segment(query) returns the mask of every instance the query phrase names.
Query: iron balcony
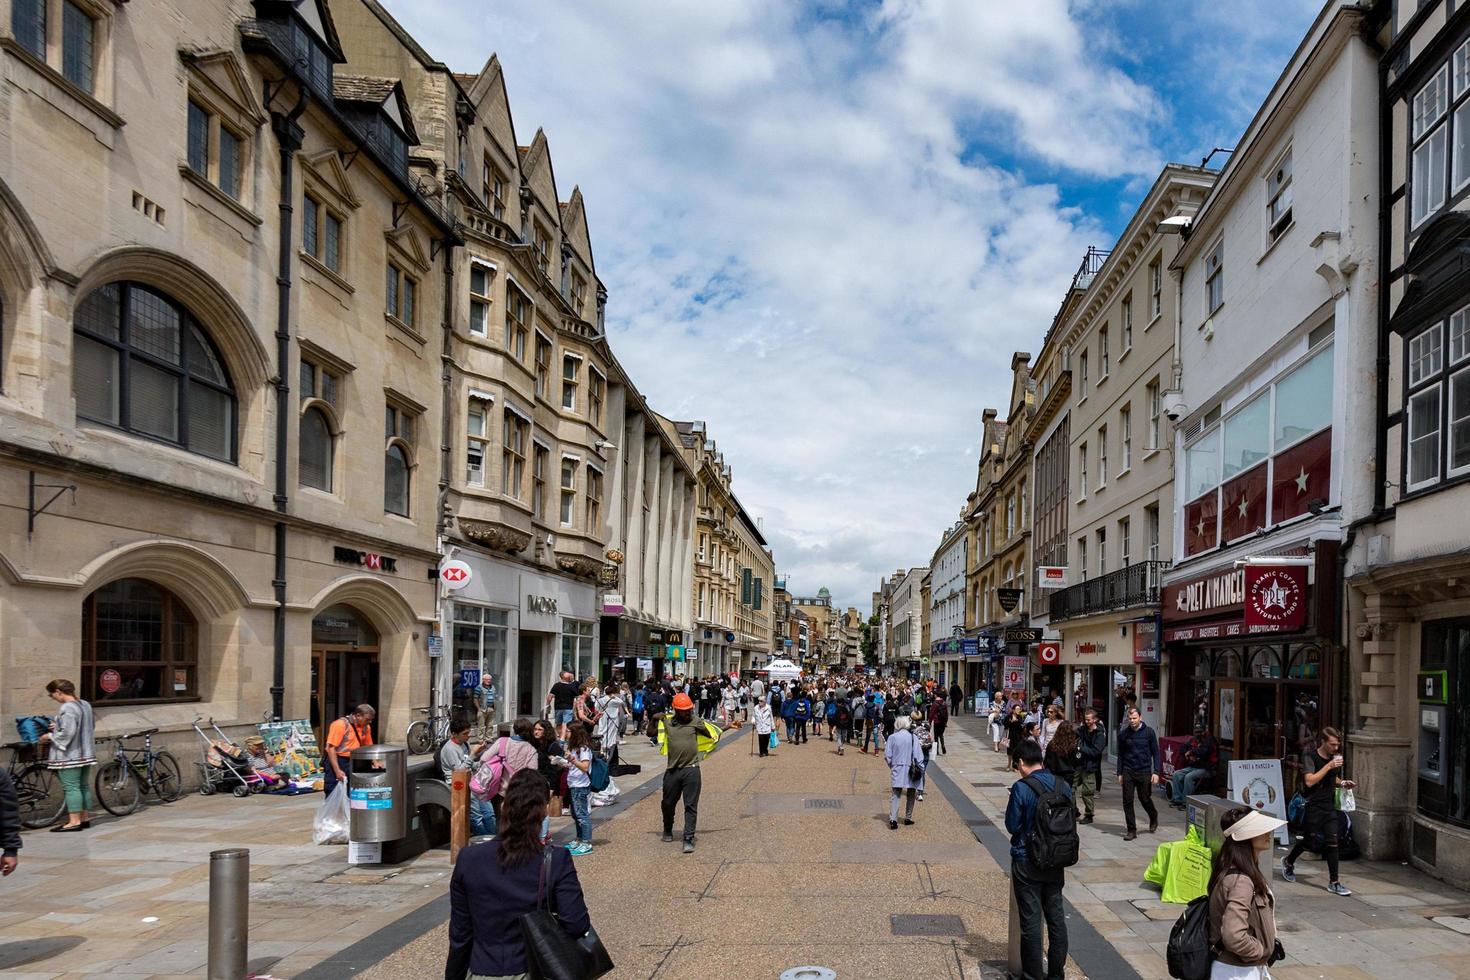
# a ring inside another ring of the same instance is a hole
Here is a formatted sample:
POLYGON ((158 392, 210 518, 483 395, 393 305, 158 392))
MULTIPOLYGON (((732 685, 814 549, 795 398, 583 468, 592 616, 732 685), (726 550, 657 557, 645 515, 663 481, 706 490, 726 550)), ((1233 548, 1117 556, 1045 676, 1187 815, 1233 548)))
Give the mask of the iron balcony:
POLYGON ((1109 612, 1159 604, 1162 574, 1169 564, 1165 561, 1144 561, 1089 579, 1053 593, 1048 601, 1051 623, 1109 612))

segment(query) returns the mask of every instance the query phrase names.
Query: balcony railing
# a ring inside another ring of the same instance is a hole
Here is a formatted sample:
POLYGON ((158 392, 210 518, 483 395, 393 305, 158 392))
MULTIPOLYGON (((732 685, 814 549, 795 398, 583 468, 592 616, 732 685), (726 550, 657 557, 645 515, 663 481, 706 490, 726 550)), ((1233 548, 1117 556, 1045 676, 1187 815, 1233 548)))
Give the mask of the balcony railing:
POLYGON ((1049 601, 1050 622, 1054 622, 1156 604, 1160 601, 1162 572, 1168 567, 1168 563, 1159 561, 1143 561, 1087 580, 1053 593, 1049 601))

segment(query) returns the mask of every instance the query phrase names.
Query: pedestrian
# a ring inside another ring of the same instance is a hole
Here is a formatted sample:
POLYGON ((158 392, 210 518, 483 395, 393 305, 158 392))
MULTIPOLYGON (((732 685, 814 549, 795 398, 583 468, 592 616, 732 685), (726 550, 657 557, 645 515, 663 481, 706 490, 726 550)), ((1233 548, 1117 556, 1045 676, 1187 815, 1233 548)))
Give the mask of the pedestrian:
POLYGON ((492 673, 482 674, 480 685, 475 690, 473 696, 473 705, 483 737, 489 737, 496 725, 496 708, 499 696, 492 673))
MULTIPOLYGON (((458 770, 474 770, 487 746, 483 743, 471 746, 470 741, 471 723, 466 717, 455 717, 450 723, 450 737, 439 750, 438 763, 446 783, 452 783, 453 773, 458 770)), ((470 794, 470 835, 475 836, 495 834, 496 822, 492 803, 487 800, 481 800, 470 794)))
POLYGON ((659 725, 663 722, 667 711, 670 695, 661 686, 653 685, 645 701, 648 718, 648 726, 646 730, 650 744, 656 747, 658 744, 657 733, 659 725))
POLYGON ((724 689, 722 701, 723 715, 723 723, 728 726, 736 721, 735 716, 740 706, 740 697, 738 689, 733 685, 727 685, 724 689))
POLYGON ((860 695, 854 698, 851 710, 852 727, 853 733, 860 741, 860 751, 866 755, 868 741, 871 731, 871 726, 867 717, 871 709, 871 696, 860 695))
POLYGON ((755 735, 761 757, 766 757, 769 753, 770 738, 775 728, 774 719, 770 705, 761 699, 755 702, 754 715, 755 735))
POLYGON ((836 754, 843 755, 846 743, 851 739, 852 710, 847 700, 834 698, 832 702, 832 715, 830 724, 836 744, 836 754))
POLYGON ((594 679, 588 678, 579 685, 579 691, 573 702, 573 713, 574 721, 584 727, 590 736, 596 731, 600 716, 597 706, 598 689, 594 679))
POLYGON ((18 852, 22 845, 18 795, 8 769, 0 769, 0 877, 8 876, 15 871, 18 865, 18 852))
POLYGON ((750 696, 753 702, 760 702, 765 700, 767 692, 765 683, 759 677, 755 677, 750 683, 749 687, 750 691, 750 696))
POLYGON ((916 796, 923 782, 924 751, 919 740, 910 730, 911 720, 909 716, 896 718, 894 735, 886 740, 884 758, 891 770, 891 788, 889 821, 890 829, 897 830, 900 798, 906 797, 903 825, 912 825, 916 796))
POLYGON ((1149 818, 1148 833, 1155 833, 1158 825, 1158 814, 1152 799, 1152 787, 1158 784, 1158 743, 1156 733, 1144 723, 1137 707, 1129 707, 1127 714, 1127 720, 1119 732, 1116 774, 1123 793, 1123 805, 1126 828, 1125 841, 1137 839, 1134 804, 1135 794, 1149 818))
POLYGON ((810 735, 820 739, 826 708, 826 703, 818 689, 814 686, 808 699, 810 709, 807 721, 810 735))
POLYGON ((988 718, 992 741, 992 752, 998 752, 1005 735, 1005 715, 1002 704, 998 699, 991 702, 988 718))
MULTIPOLYGON (((924 709, 916 704, 909 716, 910 720, 910 732, 918 739, 922 749, 923 757, 923 764, 926 772, 931 756, 934 743, 932 731, 924 720, 924 709)), ((917 792, 917 801, 924 801, 925 785, 925 780, 921 779, 917 792)))
POLYGON ((596 703, 599 714, 593 734, 593 740, 597 749, 610 766, 618 766, 620 737, 626 715, 626 704, 618 690, 610 686, 596 703))
POLYGON ((1080 742, 1077 731, 1070 722, 1063 720, 1058 726, 1052 738, 1044 750, 1043 764, 1046 770, 1052 773, 1060 781, 1073 788, 1074 800, 1077 775, 1081 768, 1080 742))
POLYGON ((50 828, 52 832, 79 832, 90 827, 89 810, 91 799, 91 773, 96 761, 94 738, 94 717, 91 705, 75 695, 75 685, 69 680, 57 678, 47 683, 46 692, 60 707, 49 731, 40 737, 40 742, 48 745, 48 768, 55 770, 64 790, 68 821, 50 828))
POLYGON ((899 715, 898 707, 891 695, 884 699, 882 707, 882 735, 885 748, 888 741, 897 729, 897 722, 899 715))
POLYGON ((546 845, 544 828, 549 787, 535 770, 525 770, 509 780, 502 807, 500 832, 495 840, 461 850, 451 875, 449 943, 445 977, 526 977, 531 967, 526 951, 521 917, 537 908, 543 899, 555 912, 556 919, 571 938, 582 937, 592 926, 579 880, 568 849, 546 845))
MULTIPOLYGON (((565 755, 565 744, 557 738, 554 724, 546 719, 538 719, 533 723, 532 734, 528 741, 536 750, 536 768, 546 781, 548 786, 548 807, 554 807, 555 812, 561 812, 560 786, 562 773, 561 768, 554 760, 565 755)), ((508 779, 503 779, 503 783, 508 783, 508 779)))
POLYGON ((940 754, 947 754, 944 738, 945 731, 949 720, 950 710, 943 698, 937 698, 930 703, 929 710, 929 720, 933 737, 938 747, 940 754))
POLYGON ((1008 771, 1017 771, 1019 767, 1018 759, 1020 747, 1026 736, 1027 722, 1023 705, 1016 704, 1012 706, 1006 721, 1006 727, 1008 746, 1008 771))
POLYGON ((804 688, 799 690, 795 702, 793 717, 795 722, 797 744, 805 744, 808 739, 807 725, 812 716, 812 700, 804 688))
POLYGON ((964 700, 964 691, 956 680, 949 689, 950 707, 951 714, 959 714, 964 700))
POLYGON ((1199 781, 1214 771, 1218 761, 1218 744, 1205 725, 1196 723, 1192 737, 1185 747, 1180 765, 1176 766, 1170 780, 1168 795, 1171 806, 1177 809, 1185 809, 1187 797, 1193 794, 1199 781))
POLYGON ((551 686, 545 700, 545 705, 551 709, 553 722, 556 727, 559 738, 566 739, 566 726, 574 718, 574 702, 582 690, 574 681, 574 674, 569 670, 563 670, 559 676, 559 680, 551 686))
POLYGON ((579 725, 572 725, 569 729, 565 759, 572 814, 575 827, 575 842, 567 848, 574 857, 592 853, 592 828, 590 816, 590 770, 593 757, 592 743, 586 729, 579 725))
POLYGON ((1038 743, 1045 753, 1048 744, 1055 734, 1063 719, 1062 709, 1054 705, 1045 709, 1044 718, 1039 727, 1038 743))
POLYGON ((824 704, 819 708, 819 712, 824 713, 827 726, 829 740, 836 740, 835 721, 838 699, 835 691, 829 690, 826 695, 824 704))
POLYGON ((1068 949, 1068 939, 1063 900, 1065 874, 1064 869, 1046 866, 1032 859, 1031 850, 1040 837, 1037 819, 1038 801, 1043 793, 1059 792, 1070 798, 1071 788, 1044 767, 1042 750, 1033 740, 1021 744, 1017 758, 1021 778, 1012 784, 1005 819, 1006 830, 1011 834, 1011 873, 1013 893, 1019 918, 1022 971, 1023 980, 1063 980, 1068 949), (1042 924, 1044 919, 1047 934, 1046 965, 1043 970, 1042 945, 1042 924))
POLYGON ((718 745, 721 730, 727 727, 716 722, 694 719, 694 704, 688 695, 680 693, 673 698, 673 717, 660 723, 657 737, 661 753, 668 759, 663 780, 662 810, 664 842, 671 842, 675 810, 681 796, 684 809, 683 854, 694 852, 698 805, 701 788, 700 761, 718 745))
POLYGON ((797 725, 796 720, 796 714, 798 695, 794 689, 788 689, 780 704, 780 711, 783 723, 786 730, 786 741, 790 744, 798 744, 795 737, 797 725))
POLYGON ((1322 838, 1322 853, 1329 870, 1328 891, 1341 897, 1353 894, 1339 881, 1339 812, 1337 794, 1338 788, 1352 790, 1356 782, 1340 777, 1344 762, 1341 750, 1342 736, 1336 728, 1324 727, 1319 731, 1317 747, 1302 755, 1306 805, 1304 830, 1283 862, 1282 877, 1289 882, 1296 882, 1294 864, 1315 834, 1322 838))
POLYGON ((1089 824, 1094 823, 1095 790, 1100 791, 1102 761, 1106 754, 1107 740, 1106 727, 1101 724, 1097 711, 1089 707, 1084 713, 1083 727, 1078 731, 1078 745, 1080 756, 1080 764, 1073 778, 1074 799, 1080 795, 1084 811, 1080 823, 1089 824))
POLYGON ((1274 832, 1286 822, 1249 807, 1237 807, 1220 816, 1221 846, 1214 859, 1208 895, 1209 944, 1214 954, 1209 980, 1269 980, 1268 967, 1285 956, 1277 937, 1274 913, 1274 897, 1259 865, 1260 854, 1270 852, 1274 832))
POLYGON ((630 702, 633 726, 634 730, 640 732, 644 731, 644 723, 646 691, 642 684, 632 690, 630 702))
POLYGON ((698 706, 698 714, 700 718, 708 719, 713 714, 716 693, 712 685, 706 681, 699 685, 697 698, 698 706))

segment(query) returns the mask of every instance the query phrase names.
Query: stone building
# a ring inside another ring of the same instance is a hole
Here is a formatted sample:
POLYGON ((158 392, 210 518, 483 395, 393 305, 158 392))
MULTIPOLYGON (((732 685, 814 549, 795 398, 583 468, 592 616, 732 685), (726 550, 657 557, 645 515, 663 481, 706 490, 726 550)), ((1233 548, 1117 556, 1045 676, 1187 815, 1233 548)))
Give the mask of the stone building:
POLYGON ((461 243, 454 225, 414 179, 419 126, 398 75, 356 70, 323 0, 202 0, 193 4, 111 3, 5 5, 0 45, 7 81, 0 146, 0 479, 13 502, 0 521, 0 726, 45 709, 44 680, 68 676, 97 708, 99 733, 158 726, 164 742, 182 740, 196 714, 210 715, 228 729, 273 716, 327 723, 360 701, 377 703, 379 735, 401 732, 428 691, 428 640, 434 621, 440 425, 446 259, 461 243))
POLYGON ((1047 592, 1048 624, 1061 641, 1047 650, 1064 668, 1064 704, 1075 719, 1085 707, 1093 707, 1111 731, 1121 725, 1124 707, 1136 702, 1152 727, 1159 728, 1164 708, 1159 648, 1160 587, 1172 533, 1172 431, 1162 411, 1162 392, 1171 385, 1177 293, 1167 271, 1178 249, 1180 220, 1192 217, 1213 182, 1214 172, 1171 164, 1159 175, 1110 253, 1089 252, 1074 285, 1087 273, 1087 283, 1053 340, 1070 365, 1069 468, 1072 475, 1066 522, 1072 541, 1066 588, 1047 592))
POLYGON ((964 520, 959 520, 945 531, 929 565, 930 592, 928 612, 930 638, 926 646, 931 663, 931 675, 946 687, 963 677, 964 656, 961 639, 965 626, 967 547, 969 541, 964 520))

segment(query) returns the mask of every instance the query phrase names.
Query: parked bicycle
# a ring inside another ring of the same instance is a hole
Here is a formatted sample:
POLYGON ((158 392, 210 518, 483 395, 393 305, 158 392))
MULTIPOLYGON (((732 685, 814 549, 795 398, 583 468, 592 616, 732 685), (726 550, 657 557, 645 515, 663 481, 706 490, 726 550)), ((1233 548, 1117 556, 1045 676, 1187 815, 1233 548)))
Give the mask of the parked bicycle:
POLYGON ((441 706, 431 709, 426 707, 415 710, 426 717, 409 724, 406 734, 406 745, 411 755, 425 754, 435 751, 449 740, 450 713, 448 707, 441 706))
POLYGON ((4 745, 13 752, 8 769, 16 790, 22 826, 28 829, 40 829, 55 823, 62 813, 65 805, 64 791, 54 771, 48 768, 42 756, 42 747, 36 742, 14 742, 4 745))
POLYGON ((179 764, 167 750, 154 751, 150 737, 159 730, 154 728, 106 739, 115 745, 114 758, 99 768, 94 785, 96 798, 108 812, 118 816, 130 815, 139 807, 143 792, 154 794, 163 802, 174 802, 183 795, 183 787, 179 764), (127 748, 123 742, 140 737, 145 741, 141 748, 127 748))

